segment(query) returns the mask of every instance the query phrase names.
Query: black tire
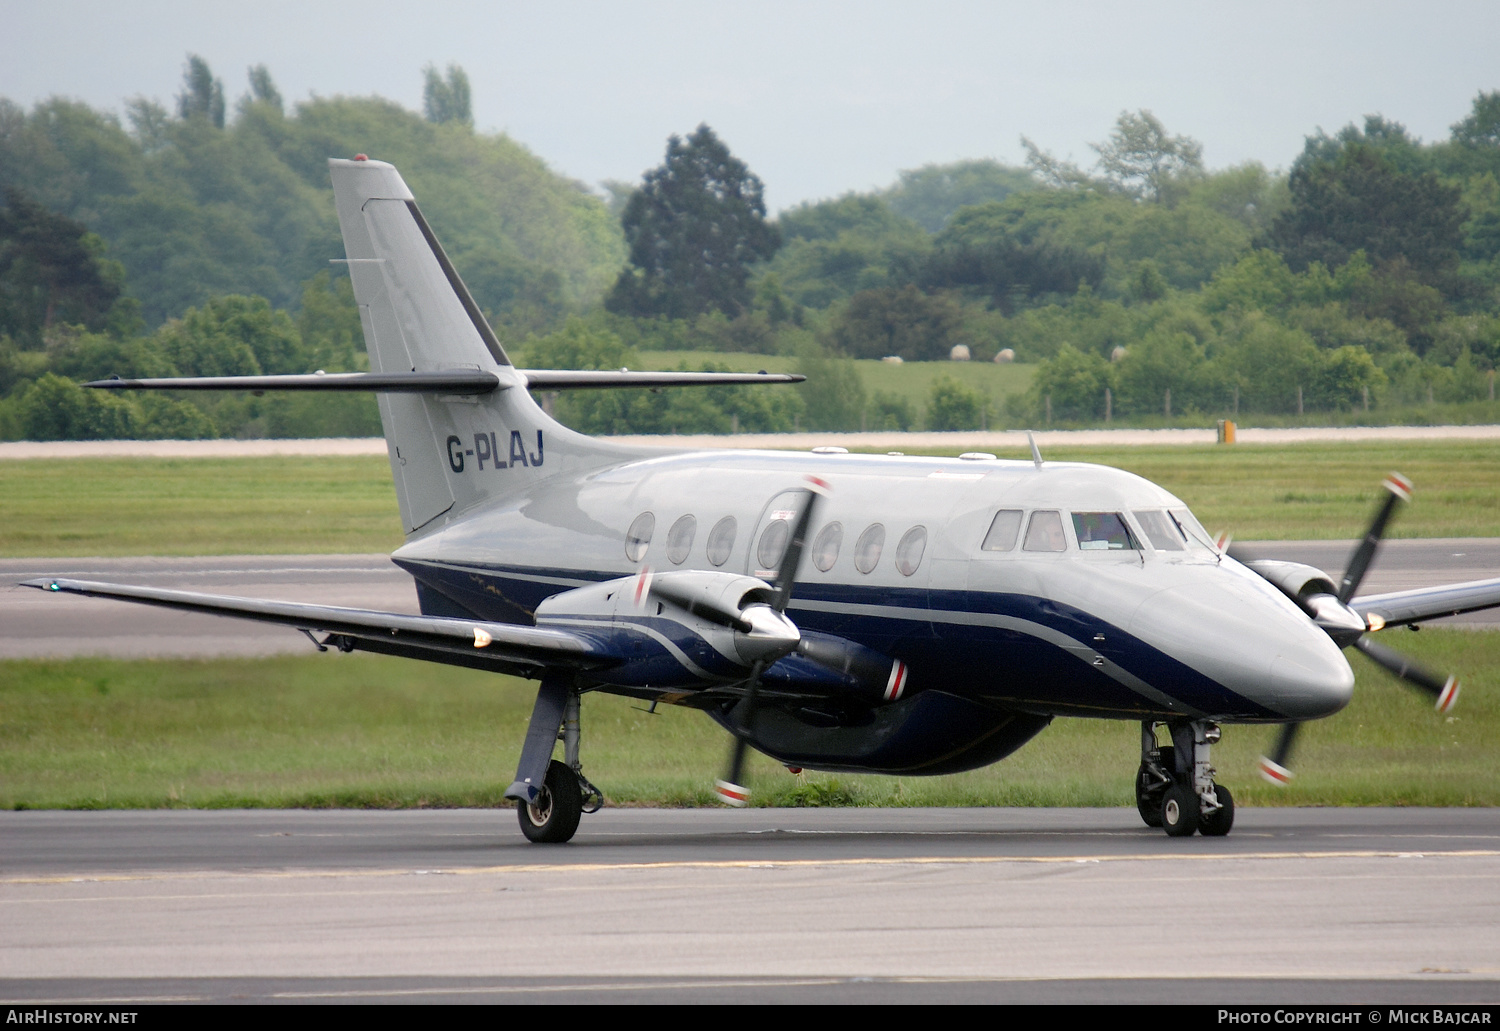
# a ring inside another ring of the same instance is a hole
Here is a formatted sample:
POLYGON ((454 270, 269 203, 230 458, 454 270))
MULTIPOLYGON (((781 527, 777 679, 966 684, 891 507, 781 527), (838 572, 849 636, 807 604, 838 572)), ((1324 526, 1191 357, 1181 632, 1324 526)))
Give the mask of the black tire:
MULTIPOLYGON (((1147 765, 1143 762, 1139 768, 1136 783, 1136 797, 1138 813, 1147 827, 1161 827, 1161 812, 1162 798, 1166 788, 1158 782, 1156 777, 1148 772, 1147 765)), ((1170 777, 1175 776, 1175 749, 1169 745, 1159 748, 1159 764, 1170 777)))
POLYGON ((576 833, 582 814, 582 791, 576 775, 567 765, 557 760, 551 760, 544 783, 535 803, 517 802, 519 824, 524 835, 533 843, 563 843, 569 841, 576 833))
POLYGON ((1161 826, 1169 836, 1178 837, 1190 836, 1198 830, 1200 821, 1200 804, 1197 794, 1189 787, 1179 784, 1175 784, 1167 790, 1162 799, 1161 826))
POLYGON ((1156 780, 1143 762, 1138 771, 1136 786, 1136 798, 1138 813, 1147 827, 1161 827, 1161 790, 1153 792, 1145 789, 1149 786, 1156 786, 1156 780))
POLYGON ((1234 803, 1231 793, 1226 787, 1215 784, 1216 797, 1220 805, 1220 809, 1200 818, 1199 832, 1205 836, 1223 836, 1229 833, 1234 821, 1234 803))

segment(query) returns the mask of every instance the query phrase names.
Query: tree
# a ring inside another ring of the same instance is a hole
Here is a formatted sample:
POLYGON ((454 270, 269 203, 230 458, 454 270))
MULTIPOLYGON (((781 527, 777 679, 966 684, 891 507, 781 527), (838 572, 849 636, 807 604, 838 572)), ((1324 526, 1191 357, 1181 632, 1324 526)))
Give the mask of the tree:
POLYGON ((621 221, 628 246, 630 267, 621 273, 605 305, 610 311, 628 315, 688 318, 715 309, 732 318, 750 305, 749 265, 772 257, 781 242, 778 230, 767 222, 762 183, 719 139, 706 124, 686 139, 670 137, 663 165, 646 173, 641 188, 631 195, 621 221))
POLYGON ((117 266, 99 259, 104 244, 80 223, 48 210, 12 186, 5 189, 6 208, 0 209, 0 331, 34 343, 55 320, 88 324, 97 328, 119 295, 123 272, 117 266))
POLYGON ((214 78, 207 61, 197 54, 190 54, 184 70, 184 87, 178 98, 179 115, 185 120, 204 119, 217 128, 225 128, 225 101, 222 81, 214 78))
POLYGON ((424 70, 424 111, 427 121, 438 124, 457 124, 472 128, 473 122, 471 110, 471 88, 466 74, 461 67, 455 64, 448 64, 446 81, 439 74, 435 66, 429 64, 424 70))
POLYGON ((983 394, 946 375, 935 377, 930 390, 927 408, 927 428, 934 431, 953 431, 977 429, 981 428, 989 401, 983 394))
POLYGON ((928 295, 909 284, 903 287, 864 291, 854 295, 833 325, 833 343, 838 350, 853 358, 879 358, 897 355, 905 360, 938 360, 947 358, 962 326, 962 313, 958 304, 947 294, 928 295))
POLYGON ((1469 115, 1451 127, 1452 139, 1463 146, 1492 151, 1500 150, 1500 91, 1480 92, 1475 98, 1469 115))
POLYGON ((1345 145, 1334 160, 1310 162, 1294 169, 1289 182, 1291 205, 1274 221, 1269 236, 1271 245, 1299 272, 1316 260, 1333 269, 1346 263, 1356 251, 1363 250, 1377 267, 1401 258, 1420 279, 1434 285, 1457 265, 1465 217, 1458 187, 1444 184, 1434 173, 1408 174, 1396 170, 1378 149, 1364 142, 1345 145))
POLYGON ((275 85, 267 68, 263 63, 249 68, 248 75, 253 101, 259 103, 268 105, 278 112, 283 112, 283 98, 275 85))
POLYGON ((1148 109, 1133 113, 1121 111, 1110 138, 1104 143, 1091 145, 1099 155, 1098 168, 1122 192, 1156 202, 1173 201, 1172 187, 1183 179, 1201 175, 1203 170, 1201 145, 1189 137, 1169 135, 1160 121, 1148 109))
POLYGON ((1035 180, 1024 170, 1003 165, 991 159, 977 159, 943 165, 929 164, 918 169, 900 171, 898 184, 883 192, 883 198, 894 212, 917 223, 930 234, 940 232, 958 209, 974 205, 1003 200, 1012 193, 1035 188, 1035 180))

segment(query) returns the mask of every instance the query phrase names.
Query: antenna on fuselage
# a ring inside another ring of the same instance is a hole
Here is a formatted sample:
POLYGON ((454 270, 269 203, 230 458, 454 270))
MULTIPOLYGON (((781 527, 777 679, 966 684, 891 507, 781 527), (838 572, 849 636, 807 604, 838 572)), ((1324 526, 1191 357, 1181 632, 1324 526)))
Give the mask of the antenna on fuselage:
POLYGON ((1037 469, 1041 469, 1043 464, 1043 460, 1038 447, 1036 443, 1032 432, 1028 430, 1027 435, 1033 461, 1037 469))

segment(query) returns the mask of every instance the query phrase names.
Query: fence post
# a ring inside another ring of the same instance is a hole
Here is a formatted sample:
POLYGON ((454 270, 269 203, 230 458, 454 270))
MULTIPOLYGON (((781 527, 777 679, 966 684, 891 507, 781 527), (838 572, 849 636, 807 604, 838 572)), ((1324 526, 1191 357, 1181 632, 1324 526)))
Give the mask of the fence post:
POLYGON ((1369 390, 1368 385, 1362 386, 1363 409, 1366 414, 1369 410, 1369 390))
MULTIPOLYGON (((1105 421, 1108 423, 1112 421, 1112 399, 1111 388, 1105 387, 1105 421)), ((1491 373, 1491 398, 1493 401, 1493 373, 1491 373)))
POLYGON ((1166 388, 1164 396, 1164 414, 1167 419, 1171 419, 1171 393, 1170 388, 1166 388))
POLYGON ((1304 414, 1303 395, 1303 389, 1300 383, 1297 387, 1297 413, 1300 417, 1304 414))
POLYGON ((1045 422, 1049 426, 1052 418, 1052 399, 1050 393, 1045 396, 1045 422))

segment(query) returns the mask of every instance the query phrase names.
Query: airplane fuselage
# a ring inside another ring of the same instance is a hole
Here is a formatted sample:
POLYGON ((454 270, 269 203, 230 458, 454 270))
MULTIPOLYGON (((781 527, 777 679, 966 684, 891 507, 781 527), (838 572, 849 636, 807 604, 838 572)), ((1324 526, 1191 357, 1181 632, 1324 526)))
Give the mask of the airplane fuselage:
MULTIPOLYGON (((1329 715, 1347 703, 1354 677, 1338 648, 1285 595, 1216 550, 1178 497, 1133 474, 1095 465, 784 452, 718 451, 671 453, 625 461, 585 475, 552 477, 520 497, 477 507, 395 552, 394 559, 417 579, 424 612, 531 624, 546 598, 590 584, 629 577, 645 566, 659 572, 690 569, 766 577, 779 559, 776 523, 785 523, 810 475, 829 484, 787 614, 804 633, 835 635, 903 662, 909 671, 905 698, 932 691, 1014 714, 1273 722, 1329 715)), ((675 697, 672 671, 682 667, 685 681, 736 677, 681 619, 654 622, 650 612, 620 612, 641 627, 640 647, 660 653, 656 667, 642 662, 626 680, 602 678, 598 686, 644 697, 675 697)), ((803 674, 794 655, 767 670, 766 684, 793 683, 803 674)))

